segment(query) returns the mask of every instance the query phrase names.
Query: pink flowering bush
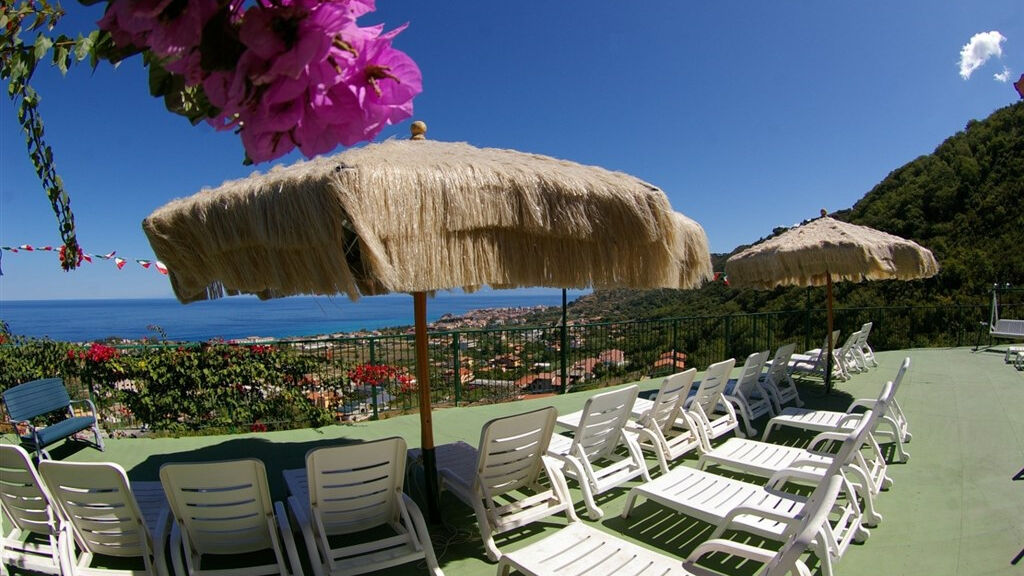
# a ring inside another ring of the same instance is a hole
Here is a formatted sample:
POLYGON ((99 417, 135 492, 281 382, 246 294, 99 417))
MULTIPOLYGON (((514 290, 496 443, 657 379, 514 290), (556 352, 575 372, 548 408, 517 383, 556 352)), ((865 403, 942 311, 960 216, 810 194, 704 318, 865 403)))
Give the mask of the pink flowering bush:
POLYGON ((205 120, 217 129, 239 133, 249 161, 262 162, 275 159, 297 148, 308 157, 374 138, 384 127, 412 116, 412 99, 423 90, 420 69, 409 56, 391 45, 404 26, 386 33, 382 25, 361 27, 356 19, 376 9, 374 0, 259 0, 250 4, 235 0, 111 0, 98 26, 109 34, 120 51, 114 58, 142 51, 150 70, 153 95, 164 96, 169 109, 197 121, 205 120))

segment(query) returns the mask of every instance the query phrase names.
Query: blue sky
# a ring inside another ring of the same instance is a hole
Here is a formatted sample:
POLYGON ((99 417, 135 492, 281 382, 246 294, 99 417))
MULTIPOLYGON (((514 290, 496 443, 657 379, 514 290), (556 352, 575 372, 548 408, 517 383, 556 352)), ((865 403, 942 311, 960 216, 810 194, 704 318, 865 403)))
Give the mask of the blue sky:
MULTIPOLYGON (((725 252, 818 213, 848 208, 890 172, 933 148, 971 121, 1018 100, 1011 84, 1024 72, 1024 13, 1019 0, 979 1, 689 3, 670 0, 632 3, 581 1, 496 3, 472 1, 422 2, 378 0, 378 9, 360 23, 411 24, 394 43, 417 61, 424 76, 424 92, 415 100, 415 117, 429 123, 428 138, 535 152, 634 174, 664 189, 675 208, 703 224, 714 252, 725 252), (966 78, 961 75, 961 50, 977 33, 999 31, 998 49, 966 78)), ((238 138, 171 114, 148 93, 145 73, 137 57, 118 66, 78 67, 65 77, 45 66, 35 75, 48 137, 73 204, 81 246, 95 255, 113 251, 129 261, 121 271, 108 261, 97 261, 69 274, 60 271, 55 253, 1 253, 0 300, 157 297, 172 296, 167 278, 133 261, 154 258, 139 223, 165 202, 249 173, 238 138)), ((27 157, 13 104, 0 100, 0 245, 59 245, 55 220, 27 157)), ((102 15, 102 5, 86 7, 70 1, 63 31, 85 31, 102 15)), ((408 122, 386 131, 382 136, 408 136, 408 122)), ((293 154, 277 161, 291 163, 300 157, 293 154)))

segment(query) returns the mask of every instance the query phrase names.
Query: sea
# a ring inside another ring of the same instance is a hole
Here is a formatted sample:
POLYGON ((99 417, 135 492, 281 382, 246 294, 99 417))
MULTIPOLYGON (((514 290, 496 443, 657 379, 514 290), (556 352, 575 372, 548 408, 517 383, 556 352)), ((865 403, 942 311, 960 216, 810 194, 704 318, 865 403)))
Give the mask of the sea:
MULTIPOLYGON (((205 341, 218 338, 229 340, 256 337, 281 339, 413 325, 413 297, 407 294, 390 294, 362 298, 354 302, 345 297, 293 297, 262 301, 254 297, 236 296, 184 305, 173 299, 120 299, 0 301, 0 320, 6 323, 11 334, 62 341, 83 342, 120 338, 133 340, 145 338, 179 341, 205 341)), ((427 318, 430 323, 446 314, 459 315, 478 309, 543 306, 562 306, 562 290, 544 289, 517 289, 513 290, 482 290, 474 293, 440 292, 427 299, 427 318)), ((566 295, 569 302, 588 291, 569 290, 566 295)))

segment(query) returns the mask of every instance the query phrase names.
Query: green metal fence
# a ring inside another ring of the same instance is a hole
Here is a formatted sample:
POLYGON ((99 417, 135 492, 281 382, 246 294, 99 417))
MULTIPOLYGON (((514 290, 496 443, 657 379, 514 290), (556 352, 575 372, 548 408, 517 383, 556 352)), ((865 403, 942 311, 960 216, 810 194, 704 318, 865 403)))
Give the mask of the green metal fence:
MULTIPOLYGON (((523 327, 430 333, 429 340, 432 403, 436 406, 457 406, 512 401, 526 396, 593 388, 671 373, 685 367, 701 368, 730 356, 740 361, 753 351, 772 350, 785 343, 796 342, 798 350, 820 346, 825 336, 825 310, 810 309, 720 316, 697 316, 633 322, 537 327, 523 327)), ((322 338, 259 343, 281 352, 282 362, 301 362, 301 377, 288 385, 301 387, 302 396, 324 408, 335 421, 385 417, 418 409, 415 383, 408 381, 415 372, 415 352, 412 334, 353 338, 322 338), (403 376, 386 382, 362 382, 352 379, 352 370, 361 365, 387 365, 403 376)), ((870 344, 877 350, 974 345, 987 342, 988 306, 920 306, 914 307, 836 308, 834 325, 845 335, 872 321, 870 344)), ((86 383, 67 377, 69 385, 90 388, 111 430, 139 429, 151 424, 135 419, 111 390, 147 386, 144 377, 128 373, 120 383, 86 383)), ((124 355, 137 357, 152 353, 160 347, 152 345, 141 347, 120 347, 124 355)), ((258 385, 245 381, 231 384, 241 389, 258 385)), ((256 423, 241 421, 236 424, 241 431, 256 423)), ((1004 307, 1005 316, 1023 311, 1004 307)), ((269 390, 282 384, 261 382, 269 390)))

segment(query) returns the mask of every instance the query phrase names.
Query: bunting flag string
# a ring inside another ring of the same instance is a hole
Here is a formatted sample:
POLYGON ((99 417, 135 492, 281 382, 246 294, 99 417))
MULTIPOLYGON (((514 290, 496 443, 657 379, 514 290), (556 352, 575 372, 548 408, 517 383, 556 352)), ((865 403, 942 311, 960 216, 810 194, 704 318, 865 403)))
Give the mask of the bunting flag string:
MULTIPOLYGON (((106 254, 92 254, 79 250, 78 258, 80 263, 83 262, 93 263, 94 259, 112 261, 118 270, 123 269, 127 263, 128 259, 117 256, 116 251, 112 251, 106 254)), ((56 249, 52 245, 36 246, 28 244, 13 246, 0 246, 0 251, 12 253, 29 252, 58 252, 59 258, 63 261, 65 256, 63 247, 56 249)), ((145 269, 153 268, 162 275, 168 275, 167 267, 161 262, 155 260, 138 258, 133 260, 141 267, 145 269)))

